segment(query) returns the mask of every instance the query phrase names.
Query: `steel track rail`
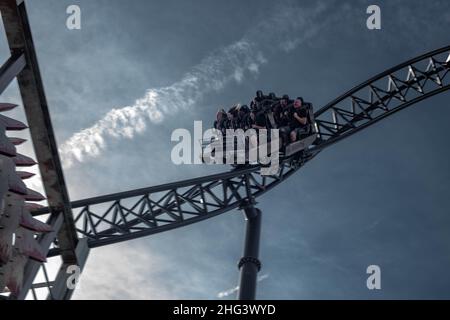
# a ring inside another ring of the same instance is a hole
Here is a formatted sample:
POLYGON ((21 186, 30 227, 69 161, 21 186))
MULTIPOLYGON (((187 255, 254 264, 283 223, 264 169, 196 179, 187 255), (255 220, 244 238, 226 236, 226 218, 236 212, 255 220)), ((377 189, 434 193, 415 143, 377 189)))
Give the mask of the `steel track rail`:
MULTIPOLYGON (((395 113, 423 100, 450 89, 449 67, 446 61, 450 52, 450 45, 412 59, 383 72, 348 91, 319 110, 315 114, 318 136, 317 142, 303 157, 285 159, 280 165, 280 170, 277 175, 264 177, 259 174, 260 167, 254 166, 238 170, 141 189, 113 194, 72 202, 76 226, 80 237, 86 237, 91 248, 134 239, 185 226, 207 219, 240 207, 269 191, 289 177, 324 149, 362 130, 395 113)), ((44 208, 33 213, 39 215, 48 213, 48 209, 44 208)), ((60 251, 56 248, 51 251, 49 255, 58 255, 60 251)))

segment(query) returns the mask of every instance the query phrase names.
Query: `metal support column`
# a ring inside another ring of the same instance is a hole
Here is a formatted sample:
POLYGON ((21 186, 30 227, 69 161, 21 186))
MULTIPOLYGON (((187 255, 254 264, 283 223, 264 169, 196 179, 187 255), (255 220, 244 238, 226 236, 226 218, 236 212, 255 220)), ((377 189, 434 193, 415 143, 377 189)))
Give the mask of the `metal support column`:
POLYGON ((252 205, 250 205, 244 208, 246 220, 245 242, 244 249, 244 253, 238 265, 240 272, 240 281, 238 293, 238 300, 254 300, 256 295, 257 275, 261 268, 261 264, 258 258, 259 254, 259 247, 261 228, 261 211, 252 205))

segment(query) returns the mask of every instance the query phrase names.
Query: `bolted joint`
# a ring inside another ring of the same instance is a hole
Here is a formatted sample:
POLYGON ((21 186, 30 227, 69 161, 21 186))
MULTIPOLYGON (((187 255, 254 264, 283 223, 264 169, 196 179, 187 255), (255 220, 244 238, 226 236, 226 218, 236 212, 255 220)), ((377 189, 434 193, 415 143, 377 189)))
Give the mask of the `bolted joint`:
POLYGON ((239 206, 239 210, 244 210, 250 208, 252 208, 258 202, 256 202, 255 198, 249 198, 251 199, 246 199, 242 201, 241 202, 239 206))
POLYGON ((240 270, 244 264, 249 263, 251 263, 257 266, 258 272, 261 270, 262 265, 259 259, 258 259, 254 257, 244 257, 242 258, 241 258, 238 264, 238 269, 240 270))

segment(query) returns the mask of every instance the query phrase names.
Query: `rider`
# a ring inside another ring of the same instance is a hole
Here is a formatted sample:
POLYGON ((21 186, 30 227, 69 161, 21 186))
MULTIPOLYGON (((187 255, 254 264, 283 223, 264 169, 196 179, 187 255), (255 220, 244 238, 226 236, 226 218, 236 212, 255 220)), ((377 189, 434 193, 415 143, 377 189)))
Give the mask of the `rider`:
POLYGON ((235 105, 231 107, 227 113, 227 128, 230 129, 235 129, 239 128, 238 117, 238 109, 239 105, 235 105))
POLYGON ((265 94, 264 96, 263 91, 259 90, 256 92, 256 96, 254 100, 257 103, 259 103, 266 99, 265 94))
POLYGON ((252 128, 256 129, 257 131, 261 129, 266 129, 267 127, 267 122, 266 117, 263 111, 261 109, 260 111, 254 112, 253 113, 253 118, 252 116, 254 123, 252 124, 252 128))
POLYGON ((281 99, 274 109, 274 115, 277 126, 279 130, 282 145, 286 145, 289 141, 288 137, 291 131, 290 127, 289 114, 289 110, 291 103, 289 96, 286 93, 281 99))
POLYGON ((216 119, 214 122, 214 128, 222 132, 222 134, 224 134, 226 129, 227 115, 224 109, 219 109, 216 115, 216 119))
POLYGON ((247 105, 243 105, 239 108, 238 115, 240 127, 242 129, 245 131, 251 128, 252 123, 251 122, 250 114, 250 110, 248 106, 247 105))
POLYGON ((298 97, 294 102, 293 106, 290 111, 290 126, 291 130, 290 134, 291 142, 294 142, 300 139, 302 135, 307 134, 309 130, 309 126, 307 116, 307 111, 304 106, 304 102, 302 97, 298 97))
POLYGON ((277 128, 278 128, 288 124, 283 123, 283 113, 286 106, 288 105, 289 101, 289 96, 285 94, 280 100, 273 104, 272 110, 277 128))
POLYGON ((252 103, 252 106, 249 118, 249 122, 250 128, 255 130, 257 135, 251 135, 250 138, 250 147, 253 148, 257 146, 259 136, 257 136, 259 132, 260 129, 266 129, 267 127, 267 123, 266 116, 261 106, 257 103, 252 103))
POLYGON ((274 102, 279 99, 276 95, 275 93, 271 92, 270 94, 269 92, 268 99, 269 100, 271 100, 271 102, 274 102))

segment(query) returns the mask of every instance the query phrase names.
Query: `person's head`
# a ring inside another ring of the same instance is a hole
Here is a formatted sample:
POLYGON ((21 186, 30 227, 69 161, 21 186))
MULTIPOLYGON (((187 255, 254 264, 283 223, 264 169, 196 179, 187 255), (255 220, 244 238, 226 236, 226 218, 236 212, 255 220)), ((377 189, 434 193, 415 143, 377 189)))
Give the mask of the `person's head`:
POLYGON ((263 92, 260 90, 259 89, 256 93, 256 97, 259 99, 262 99, 263 97, 263 92))
POLYGON ((277 98, 275 94, 276 93, 271 92, 270 94, 269 92, 269 99, 272 100, 276 100, 277 98))
POLYGON ((244 105, 240 107, 239 112, 239 117, 244 117, 249 111, 249 109, 247 105, 244 105))
POLYGON ((238 110, 237 111, 237 106, 235 105, 231 107, 228 112, 230 114, 234 117, 236 117, 238 110))
POLYGON ((216 115, 216 119, 219 121, 223 119, 224 115, 226 115, 226 111, 225 113, 224 109, 219 109, 219 110, 216 115))
POLYGON ((294 107, 297 108, 298 108, 302 107, 303 103, 303 99, 301 97, 297 97, 299 98, 295 99, 294 103, 294 107))

